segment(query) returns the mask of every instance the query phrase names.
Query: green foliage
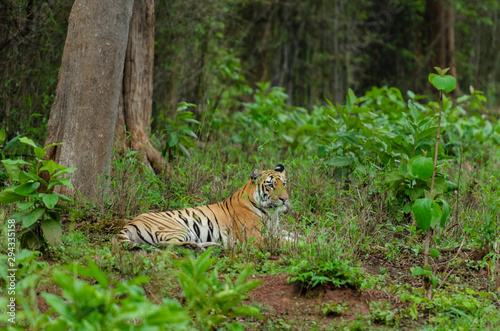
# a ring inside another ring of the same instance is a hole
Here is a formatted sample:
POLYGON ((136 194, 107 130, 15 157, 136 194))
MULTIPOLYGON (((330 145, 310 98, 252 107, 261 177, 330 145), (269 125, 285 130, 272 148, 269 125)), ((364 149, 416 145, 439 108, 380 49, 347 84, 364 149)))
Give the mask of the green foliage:
POLYGON ((361 287, 362 283, 363 272, 358 268, 352 267, 350 262, 345 260, 337 260, 319 261, 316 263, 312 263, 309 261, 304 259, 302 260, 292 260, 289 272, 291 276, 288 280, 289 282, 293 282, 297 281, 301 287, 308 289, 313 288, 318 285, 323 284, 331 285, 337 288, 342 288, 347 287, 356 289, 361 287))
POLYGON ((324 303, 322 305, 322 313, 326 316, 331 316, 336 317, 334 316, 339 316, 348 312, 349 310, 348 306, 346 302, 342 302, 338 301, 340 302, 336 302, 324 303))
POLYGON ((159 306, 146 299, 144 291, 140 286, 149 279, 142 277, 137 278, 124 282, 119 282, 111 280, 102 272, 94 262, 88 261, 88 267, 73 264, 65 268, 73 274, 57 269, 53 273, 53 281, 62 288, 62 298, 50 293, 43 293, 42 296, 52 309, 50 313, 58 313, 58 318, 46 316, 47 320, 44 324, 38 326, 48 330, 75 329, 105 329, 109 330, 116 329, 127 329, 132 327, 131 321, 136 321, 140 325, 134 325, 134 329, 143 330, 159 330, 173 328, 185 328, 189 321, 188 313, 178 302, 165 298, 159 306), (95 284, 76 278, 76 275, 91 279, 95 284))
POLYGON ((21 241, 23 246, 32 249, 40 249, 48 243, 56 246, 60 241, 62 231, 60 221, 60 211, 65 210, 71 210, 59 201, 72 203, 72 199, 62 194, 53 192, 54 187, 61 185, 73 188, 68 178, 62 176, 73 172, 77 169, 73 167, 68 168, 58 164, 51 160, 43 160, 47 149, 55 145, 50 145, 44 148, 39 147, 30 138, 22 137, 18 141, 32 147, 35 157, 30 163, 20 159, 4 159, 2 162, 11 182, 18 184, 4 189, 0 194, 0 203, 7 204, 16 203, 21 212, 10 216, 18 222, 22 221, 21 241), (45 171, 48 180, 41 178, 45 171))
POLYGON ((200 123, 195 118, 194 114, 190 111, 185 111, 189 107, 196 107, 196 105, 183 102, 181 102, 177 109, 176 117, 172 119, 167 119, 167 123, 165 129, 162 131, 167 138, 166 146, 163 148, 162 153, 166 156, 168 156, 169 161, 172 161, 175 155, 181 154, 186 156, 190 156, 188 148, 195 147, 195 141, 192 139, 198 139, 198 137, 191 128, 189 124, 199 125, 200 123))
POLYGON ((370 313, 372 317, 374 322, 378 324, 390 325, 394 325, 397 321, 399 316, 398 315, 398 309, 391 309, 391 304, 380 301, 378 302, 375 301, 370 303, 370 313))
POLYGON ((456 88, 456 80, 453 76, 447 75, 446 74, 449 70, 451 68, 442 69, 438 67, 434 67, 438 73, 439 74, 430 74, 428 78, 429 81, 436 89, 446 91, 444 92, 448 93, 452 91, 456 88))
MULTIPOLYGON (((241 305, 241 302, 248 297, 247 292, 257 287, 262 282, 258 280, 247 281, 251 271, 251 267, 246 267, 240 274, 234 283, 225 275, 225 283, 220 282, 218 273, 216 269, 208 274, 209 267, 216 261, 210 256, 213 249, 209 249, 197 258, 191 254, 186 257, 186 261, 177 263, 181 270, 178 274, 179 283, 183 289, 183 294, 186 299, 186 304, 195 321, 195 326, 204 330, 208 330, 219 327, 230 320, 238 316, 246 316, 259 318, 263 318, 257 307, 241 305)), ((233 322, 225 326, 235 328, 239 323, 233 322)))

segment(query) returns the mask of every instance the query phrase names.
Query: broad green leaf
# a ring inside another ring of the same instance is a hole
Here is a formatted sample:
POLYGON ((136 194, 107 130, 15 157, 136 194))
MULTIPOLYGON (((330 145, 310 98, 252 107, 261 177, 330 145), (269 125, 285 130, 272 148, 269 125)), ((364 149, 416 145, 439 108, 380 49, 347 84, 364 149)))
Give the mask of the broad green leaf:
POLYGON ((197 135, 190 129, 189 128, 187 129, 183 129, 182 131, 183 133, 196 139, 198 139, 197 135))
POLYGON ((9 218, 14 219, 16 224, 20 222, 21 221, 26 218, 26 216, 31 212, 22 212, 10 216, 9 218))
POLYGON ((419 112, 414 104, 414 101, 412 100, 408 100, 408 108, 410 109, 410 113, 414 121, 417 121, 419 117, 419 112))
POLYGON ((453 76, 447 75, 443 77, 439 76, 436 76, 433 78, 431 83, 439 90, 443 90, 447 93, 451 92, 452 91, 456 88, 456 80, 453 76))
POLYGON ((178 146, 179 148, 185 156, 189 157, 190 155, 189 151, 188 150, 183 144, 179 144, 178 146))
POLYGON ((36 190, 40 185, 40 183, 38 182, 28 182, 30 183, 25 183, 18 186, 14 187, 14 191, 18 194, 24 196, 28 196, 35 192, 36 190))
POLYGON ((423 198, 415 201, 412 207, 412 210, 417 224, 424 232, 430 227, 432 216, 431 212, 431 208, 433 200, 429 198, 423 198))
POLYGON ((412 271, 411 275, 412 277, 422 275, 424 274, 424 270, 420 267, 414 267, 413 269, 412 267, 412 271))
POLYGON ((27 182, 28 180, 32 180, 36 182, 39 182, 45 186, 47 186, 47 185, 46 181, 34 173, 30 171, 31 172, 27 172, 23 170, 19 174, 19 180, 22 182, 27 182))
POLYGON ((23 137, 19 138, 19 141, 25 144, 29 145, 33 147, 37 147, 37 145, 30 139, 26 137, 23 137))
POLYGON ((433 248, 431 248, 430 252, 430 256, 434 258, 437 258, 440 254, 440 252, 433 248))
POLYGON ((53 194, 41 194, 42 200, 47 208, 49 209, 53 209, 58 202, 59 201, 59 197, 57 194, 51 193, 53 194))
POLYGON ((43 148, 44 151, 51 147, 59 145, 62 145, 62 143, 53 143, 49 145, 48 145, 43 148))
POLYGON ((62 194, 58 193, 53 193, 56 194, 58 196, 59 196, 60 199, 65 202, 70 202, 74 200, 62 194))
MULTIPOLYGON (((53 176, 53 177, 57 177, 64 174, 68 173, 72 173, 78 169, 75 167, 70 167, 68 168, 67 168, 63 170, 56 172, 53 176)), ((127 155, 128 157, 128 154, 127 155)))
MULTIPOLYGON (((445 177, 435 177, 434 185, 434 189, 432 193, 432 196, 435 197, 444 193, 445 191, 446 193, 447 186, 446 182, 444 178, 445 177)), ((427 186, 430 190, 430 182, 431 181, 427 182, 427 186)))
POLYGON ((40 173, 44 171, 48 171, 50 175, 54 174, 55 171, 60 170, 64 170, 67 168, 63 166, 56 163, 51 159, 51 160, 41 162, 44 164, 39 170, 40 173))
POLYGON ((442 212, 442 216, 440 222, 441 229, 442 228, 444 228, 446 223, 447 219, 451 212, 451 208, 447 202, 443 199, 437 199, 438 202, 441 202, 443 207, 442 212))
POLYGON ((34 149, 35 155, 38 159, 42 159, 46 154, 46 152, 40 147, 35 147, 34 149))
POLYGON ((61 298, 53 294, 45 292, 44 291, 41 295, 48 304, 61 316, 65 317, 67 320, 72 321, 74 317, 72 313, 70 305, 69 305, 61 298))
POLYGON ((432 158, 421 156, 418 157, 412 160, 411 165, 411 170, 413 175, 414 175, 418 178, 425 181, 431 178, 432 176, 434 166, 432 158))
POLYGON ((29 227, 38 221, 38 219, 44 215, 46 210, 42 207, 38 207, 32 211, 21 219, 23 222, 22 228, 24 229, 29 227))
POLYGON ((425 265, 424 270, 424 276, 428 278, 430 278, 432 275, 432 273, 430 265, 425 265))
POLYGON ((196 120, 191 118, 184 119, 185 122, 187 122, 200 125, 201 124, 200 122, 196 120))
POLYGON ((356 98, 354 93, 350 87, 348 90, 348 94, 346 98, 346 103, 345 107, 346 107, 349 113, 351 113, 353 107, 356 101, 356 98))
POLYGON ((92 277, 94 277, 99 283, 103 289, 107 289, 109 285, 106 275, 99 267, 95 262, 91 261, 89 261, 89 269, 91 273, 92 277))
POLYGON ((48 243, 52 245, 53 246, 60 244, 62 233, 62 229, 61 224, 60 224, 51 218, 46 218, 48 219, 44 219, 41 223, 41 227, 43 231, 43 233, 48 243))
POLYGON ((25 202, 19 202, 18 201, 17 206, 20 210, 24 211, 28 209, 33 205, 35 201, 33 200, 25 202))
POLYGON ((450 68, 441 69, 440 67, 435 66, 434 68, 438 73, 440 76, 444 76, 450 69, 450 68))
POLYGON ((432 217, 430 227, 435 228, 435 227, 441 220, 442 216, 442 212, 440 207, 438 203, 434 202, 433 201, 431 208, 431 213, 432 217))
POLYGON ((17 136, 13 138, 4 146, 3 150, 4 152, 8 150, 21 136, 22 135, 17 135, 17 136))
POLYGON ((262 319, 264 318, 260 313, 259 309, 257 307, 251 306, 245 306, 241 305, 243 306, 239 306, 234 309, 233 308, 232 315, 235 316, 247 316, 254 317, 262 319))
POLYGON ((19 175, 20 171, 19 167, 22 165, 27 165, 31 164, 21 159, 12 160, 10 159, 0 161, 3 163, 8 176, 13 182, 17 182, 19 179, 19 175))
POLYGON ((179 135, 176 133, 171 133, 169 136, 168 145, 169 147, 173 147, 177 145, 179 141, 179 135))
POLYGON ((234 285, 237 286, 243 284, 248 278, 251 272, 252 268, 250 267, 246 267, 240 274, 237 280, 236 280, 234 285))
POLYGON ((59 185, 64 185, 69 187, 73 189, 74 187, 69 178, 59 178, 52 180, 51 178, 51 182, 48 186, 47 189, 49 190, 53 187, 59 185))
POLYGON ((24 198, 24 196, 17 193, 16 193, 12 187, 8 188, 7 188, 0 193, 0 203, 3 204, 9 204, 20 200, 24 198))
POLYGON ((352 157, 335 157, 323 162, 327 165, 334 167, 341 167, 348 166, 352 164, 353 164, 354 160, 352 157))
POLYGON ((433 84, 433 82, 434 78, 438 76, 438 75, 434 73, 430 73, 432 74, 429 74, 428 79, 431 84, 433 84))

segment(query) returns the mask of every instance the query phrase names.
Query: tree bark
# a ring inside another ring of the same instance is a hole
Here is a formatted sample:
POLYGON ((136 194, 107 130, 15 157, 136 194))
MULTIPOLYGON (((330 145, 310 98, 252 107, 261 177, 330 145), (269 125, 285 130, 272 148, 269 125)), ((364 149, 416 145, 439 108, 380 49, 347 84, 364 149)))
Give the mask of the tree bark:
POLYGON ((121 93, 115 135, 115 145, 118 151, 124 153, 129 149, 138 151, 142 162, 153 169, 158 173, 165 169, 166 164, 164 158, 150 143, 150 128, 152 109, 153 83, 154 43, 154 0, 149 0, 134 1, 133 11, 130 23, 128 42, 124 66, 123 85, 121 93), (130 137, 126 138, 129 131, 130 137))
POLYGON ((63 144, 49 149, 47 157, 65 166, 79 168, 71 177, 72 184, 81 192, 82 196, 96 202, 101 201, 102 191, 98 187, 99 180, 103 180, 109 171, 109 164, 112 154, 124 65, 133 0, 76 0, 71 11, 68 30, 54 103, 52 107, 48 125, 48 134, 46 145, 62 142, 63 144))

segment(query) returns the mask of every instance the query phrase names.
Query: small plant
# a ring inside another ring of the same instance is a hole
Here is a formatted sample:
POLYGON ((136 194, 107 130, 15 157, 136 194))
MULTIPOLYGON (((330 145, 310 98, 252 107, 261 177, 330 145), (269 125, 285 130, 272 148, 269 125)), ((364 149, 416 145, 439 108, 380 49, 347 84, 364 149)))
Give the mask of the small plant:
POLYGON ((434 228, 439 224, 443 228, 452 209, 444 199, 435 199, 435 183, 440 135, 440 129, 443 105, 443 90, 448 93, 454 90, 456 86, 456 81, 453 76, 445 75, 449 68, 443 70, 437 67, 435 67, 439 74, 429 74, 429 80, 439 91, 439 110, 437 131, 433 162, 428 158, 424 158, 418 165, 418 173, 423 176, 431 178, 431 182, 428 197, 419 199, 415 201, 412 207, 412 211, 416 222, 420 229, 426 233, 424 259, 424 268, 417 267, 413 270, 412 275, 424 275, 424 289, 429 300, 432 298, 432 290, 433 286, 431 269, 429 264, 429 256, 438 257, 440 253, 435 249, 430 250, 430 240, 431 232, 427 229, 434 228))
MULTIPOLYGON (((0 130, 0 158, 5 161, 5 152, 10 149, 10 148, 21 136, 19 135, 13 138, 8 142, 6 144, 6 140, 7 136, 5 130, 6 129, 2 127, 0 130)), ((8 179, 8 175, 4 169, 0 168, 0 189, 3 187, 8 179)))
POLYGON ((334 317, 339 316, 348 312, 349 308, 346 302, 342 302, 338 302, 323 303, 322 306, 322 312, 325 316, 334 317))
POLYGON ((167 156, 169 161, 173 160, 175 155, 181 154, 187 156, 191 156, 188 149, 195 147, 195 141, 192 139, 198 139, 198 137, 188 124, 200 125, 200 122, 195 119, 195 115, 190 111, 185 111, 190 107, 196 107, 196 105, 184 102, 181 102, 178 107, 176 117, 173 119, 168 119, 167 124, 164 130, 165 134, 168 136, 166 145, 163 149, 163 155, 167 156))
POLYGON ((390 325, 394 325, 398 318, 398 309, 391 309, 391 304, 384 302, 378 302, 374 301, 370 303, 370 312, 374 322, 378 324, 390 325))
POLYGON ((3 190, 0 194, 0 203, 7 204, 16 203, 21 212, 10 217, 18 222, 22 221, 21 242, 22 247, 33 249, 45 248, 46 244, 56 245, 60 242, 62 231, 60 221, 60 210, 72 210, 58 201, 72 202, 72 199, 62 194, 53 192, 54 187, 62 185, 73 188, 68 178, 61 178, 61 176, 74 172, 76 168, 70 168, 57 164, 52 160, 43 160, 46 149, 58 144, 53 144, 42 148, 38 146, 29 138, 21 137, 19 141, 32 147, 35 157, 30 163, 20 159, 13 160, 7 159, 1 160, 11 181, 17 184, 3 190), (48 179, 41 178, 46 171, 48 179))
POLYGON ((292 259, 289 271, 291 275, 288 279, 289 282, 293 282, 297 281, 302 288, 306 289, 310 289, 322 284, 327 284, 332 285, 337 288, 347 287, 352 288, 360 288, 362 284, 363 273, 359 268, 351 267, 349 261, 337 259, 333 260, 318 260, 317 262, 313 262, 303 259, 292 259))
POLYGON ((251 267, 247 267, 242 271, 237 279, 234 283, 225 275, 225 283, 220 282, 217 269, 208 274, 208 270, 215 260, 209 257, 213 249, 210 249, 205 252, 195 259, 192 253, 186 257, 186 261, 177 263, 181 270, 178 275, 178 279, 186 299, 186 304, 188 309, 192 315, 197 328, 208 330, 214 329, 224 324, 228 327, 237 328, 238 322, 228 323, 229 320, 237 316, 246 316, 250 317, 263 318, 257 307, 240 305, 243 300, 247 298, 247 293, 258 286, 262 282, 258 280, 247 281, 251 271, 251 267))
POLYGON ((67 271, 56 269, 53 273, 53 281, 63 289, 62 294, 63 298, 50 293, 42 293, 42 297, 53 308, 48 314, 57 313, 59 317, 53 318, 48 315, 39 327, 49 330, 61 330, 76 329, 99 330, 136 329, 141 330, 179 328, 186 328, 190 320, 186 310, 177 302, 171 299, 164 299, 160 305, 155 304, 149 301, 140 285, 147 281, 147 277, 140 277, 124 282, 110 281, 94 262, 88 261, 88 268, 75 264, 66 266, 67 271), (75 277, 78 276, 92 279, 92 283, 75 277), (95 286, 90 284, 95 282, 95 286))

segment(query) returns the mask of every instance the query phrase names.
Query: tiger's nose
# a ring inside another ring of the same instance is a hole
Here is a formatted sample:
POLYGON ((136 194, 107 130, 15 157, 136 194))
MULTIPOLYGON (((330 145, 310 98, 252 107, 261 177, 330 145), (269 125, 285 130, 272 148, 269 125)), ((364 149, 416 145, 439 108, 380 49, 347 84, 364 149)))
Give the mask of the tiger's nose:
POLYGON ((284 203, 285 202, 288 200, 288 197, 280 197, 279 199, 284 203))

